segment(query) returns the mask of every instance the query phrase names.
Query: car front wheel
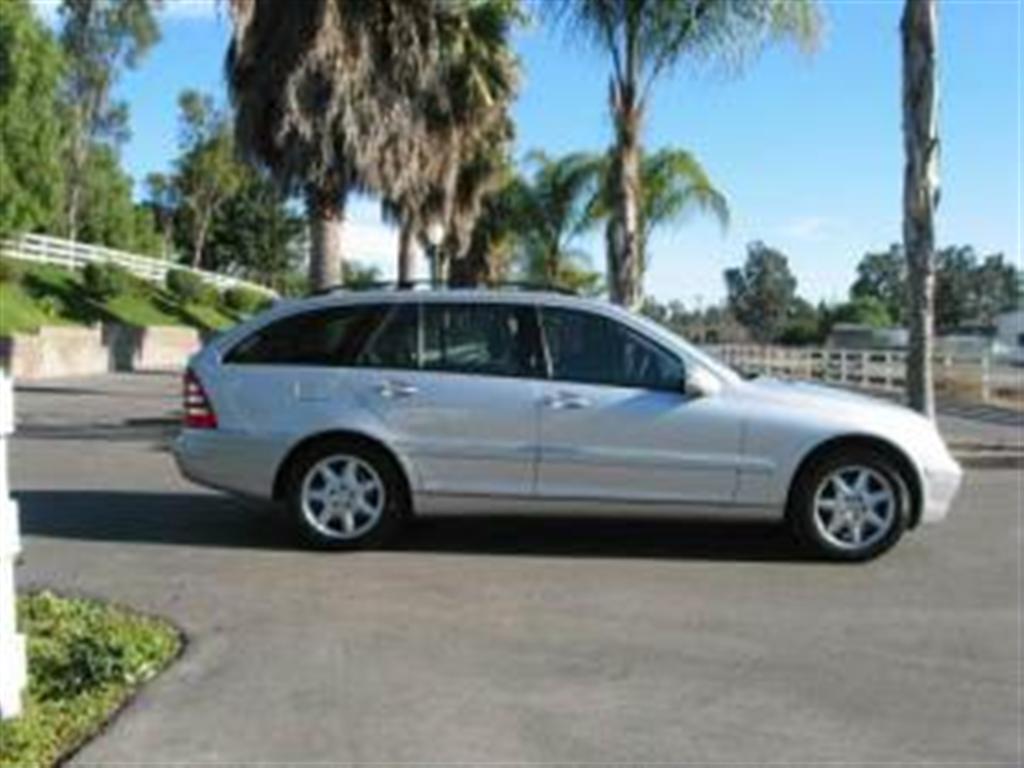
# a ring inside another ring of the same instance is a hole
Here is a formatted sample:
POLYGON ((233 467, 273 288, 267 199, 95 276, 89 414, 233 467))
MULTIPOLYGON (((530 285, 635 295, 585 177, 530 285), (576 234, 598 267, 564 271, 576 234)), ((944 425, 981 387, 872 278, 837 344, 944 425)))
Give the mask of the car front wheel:
POLYGON ((885 454, 868 449, 836 450, 806 469, 796 483, 789 511, 790 521, 799 540, 816 555, 835 560, 862 561, 878 556, 896 544, 907 527, 909 495, 899 467, 885 454))
POLYGON ((380 545, 396 531, 402 518, 402 494, 398 471, 390 460, 380 452, 367 447, 350 445, 342 441, 326 441, 303 453, 292 465, 289 477, 288 500, 291 514, 303 539, 314 546, 331 549, 351 549, 368 548, 380 545))

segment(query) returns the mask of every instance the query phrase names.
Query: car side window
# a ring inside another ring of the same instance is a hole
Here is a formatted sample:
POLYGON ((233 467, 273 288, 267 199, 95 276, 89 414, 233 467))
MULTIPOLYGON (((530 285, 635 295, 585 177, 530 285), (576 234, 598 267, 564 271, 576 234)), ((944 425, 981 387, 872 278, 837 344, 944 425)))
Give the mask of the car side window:
POLYGON ((318 310, 292 315, 271 323, 249 335, 230 350, 225 358, 225 363, 245 365, 343 366, 350 365, 370 332, 379 321, 382 313, 378 308, 363 306, 353 307, 349 306, 318 310))
POLYGON ((542 356, 534 306, 523 305, 443 303, 423 303, 423 369, 481 375, 519 377, 543 377, 542 356))
POLYGON ((370 337, 356 360, 356 366, 401 369, 415 369, 419 367, 419 310, 417 305, 412 303, 401 303, 393 306, 380 326, 370 337))
POLYGON ((558 308, 543 308, 542 313, 543 334, 550 357, 552 378, 557 380, 625 387, 680 391, 684 380, 685 371, 683 361, 652 341, 622 324, 597 314, 558 308))

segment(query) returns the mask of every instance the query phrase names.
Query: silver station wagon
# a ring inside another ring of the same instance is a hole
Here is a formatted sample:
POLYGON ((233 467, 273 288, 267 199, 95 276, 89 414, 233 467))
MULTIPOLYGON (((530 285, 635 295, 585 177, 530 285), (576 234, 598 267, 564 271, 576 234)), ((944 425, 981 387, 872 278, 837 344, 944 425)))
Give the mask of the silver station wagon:
POLYGON ((300 533, 315 546, 343 549, 380 545, 410 516, 457 512, 517 512, 593 515, 737 514, 785 521, 812 553, 838 560, 866 560, 892 547, 909 528, 945 517, 961 482, 961 471, 932 423, 904 407, 812 384, 745 379, 654 322, 602 302, 546 292, 485 290, 376 291, 338 292, 280 304, 214 340, 193 358, 185 375, 184 427, 174 449, 184 475, 206 486, 282 502, 300 533))

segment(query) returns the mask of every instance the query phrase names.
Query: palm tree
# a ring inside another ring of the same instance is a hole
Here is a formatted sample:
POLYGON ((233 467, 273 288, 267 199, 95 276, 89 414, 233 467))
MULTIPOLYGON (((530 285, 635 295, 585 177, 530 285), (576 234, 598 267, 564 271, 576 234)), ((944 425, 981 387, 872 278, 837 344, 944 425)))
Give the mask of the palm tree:
POLYGON ((236 115, 235 130, 240 150, 268 167, 287 192, 304 194, 311 231, 310 283, 315 288, 338 282, 341 277, 341 234, 347 196, 354 191, 367 191, 398 199, 447 159, 433 124, 428 94, 439 94, 446 67, 442 51, 443 27, 454 6, 429 0, 310 0, 294 3, 230 0, 234 34, 225 63, 236 115))
POLYGON ((382 201, 383 217, 399 226, 398 275, 400 284, 413 278, 413 240, 424 241, 428 226, 437 223, 446 232, 438 257, 447 264, 464 255, 483 197, 500 186, 513 131, 509 110, 519 85, 519 63, 508 42, 512 26, 523 19, 519 0, 476 0, 472 2, 450 3, 440 5, 440 52, 444 75, 435 82, 438 91, 426 95, 436 150, 439 160, 402 194, 382 201))
POLYGON ((556 18, 566 24, 571 33, 583 37, 611 59, 612 68, 609 86, 610 111, 614 125, 614 142, 610 175, 613 198, 612 215, 609 220, 607 251, 609 281, 612 301, 636 308, 641 302, 642 179, 641 164, 643 122, 654 85, 685 57, 737 69, 772 39, 791 37, 808 46, 815 41, 821 24, 815 0, 564 0, 548 3, 556 18))
POLYGON ((535 168, 533 175, 519 183, 513 193, 516 197, 514 217, 521 232, 521 256, 528 279, 553 285, 561 285, 563 278, 576 275, 587 261, 587 254, 572 243, 591 223, 588 204, 597 193, 602 163, 601 158, 590 153, 576 152, 554 159, 541 151, 533 151, 526 161, 535 168))
POLYGON ((907 380, 907 391, 910 405, 931 419, 935 414, 932 359, 935 278, 934 269, 934 215, 939 199, 939 141, 937 123, 938 90, 936 69, 937 51, 937 4, 935 0, 906 0, 901 26, 903 75, 903 126, 905 157, 903 205, 903 225, 904 247, 908 265, 909 311, 909 346, 907 380))
MULTIPOLYGON (((730 214, 726 197, 714 184, 700 162, 690 153, 682 149, 664 148, 651 155, 643 154, 640 163, 640 196, 638 215, 638 265, 640 282, 646 273, 649 263, 649 239, 656 228, 682 223, 693 213, 711 214, 724 229, 729 224, 730 214)), ((605 221, 606 235, 611 241, 611 229, 614 218, 615 190, 613 171, 614 163, 613 152, 609 152, 601 166, 601 183, 597 193, 588 207, 588 219, 593 222, 605 221)))

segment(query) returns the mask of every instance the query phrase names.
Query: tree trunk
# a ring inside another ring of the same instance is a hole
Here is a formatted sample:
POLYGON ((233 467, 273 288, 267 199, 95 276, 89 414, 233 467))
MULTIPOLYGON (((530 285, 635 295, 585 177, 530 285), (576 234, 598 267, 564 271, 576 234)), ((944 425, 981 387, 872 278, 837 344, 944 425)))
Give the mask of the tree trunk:
POLYGON ((191 266, 196 269, 201 269, 203 253, 209 225, 209 217, 203 216, 198 222, 193 243, 193 250, 191 262, 191 266))
POLYGON ((633 103, 633 97, 628 93, 613 98, 613 112, 616 122, 616 142, 613 152, 611 174, 613 200, 612 213, 606 230, 609 286, 611 301, 635 310, 642 302, 642 286, 641 241, 639 207, 641 189, 640 164, 641 155, 640 140, 642 113, 633 103))
POLYGON ((428 255, 430 271, 430 280, 432 284, 444 286, 448 285, 451 271, 451 262, 450 253, 444 243, 428 246, 428 255))
POLYGON ((937 0, 906 0, 901 26, 903 65, 903 128, 905 153, 903 238, 908 267, 909 301, 909 350, 907 366, 907 394, 911 407, 930 418, 935 416, 932 356, 934 316, 934 216, 939 200, 939 144, 937 120, 937 0))
POLYGON ((83 136, 76 134, 72 140, 67 177, 67 208, 65 212, 66 238, 72 241, 77 241, 79 232, 79 222, 84 181, 84 170, 87 157, 87 150, 83 136))
POLYGON ((345 206, 343 194, 329 188, 312 190, 307 195, 307 213, 311 236, 311 247, 309 259, 309 282, 311 291, 322 290, 342 284, 342 238, 345 206))
POLYGON ((413 228, 411 222, 403 221, 399 232, 398 247, 398 282, 399 286, 412 284, 414 276, 413 228))
POLYGON ((80 220, 86 173, 91 149, 90 144, 92 133, 91 126, 104 94, 94 94, 74 108, 71 130, 71 140, 67 179, 66 237, 72 241, 77 241, 80 228, 80 220))
POLYGON ((491 267, 486 253, 481 249, 475 249, 471 248, 465 255, 451 262, 449 280, 451 287, 477 287, 486 285, 492 281, 491 267))

